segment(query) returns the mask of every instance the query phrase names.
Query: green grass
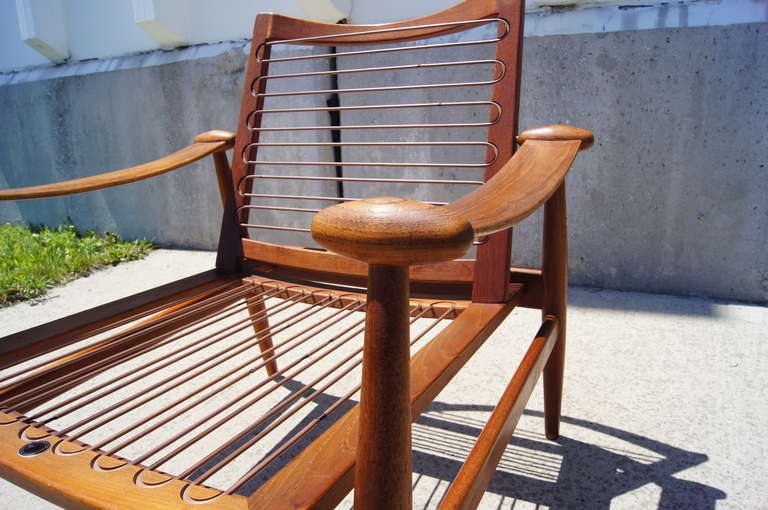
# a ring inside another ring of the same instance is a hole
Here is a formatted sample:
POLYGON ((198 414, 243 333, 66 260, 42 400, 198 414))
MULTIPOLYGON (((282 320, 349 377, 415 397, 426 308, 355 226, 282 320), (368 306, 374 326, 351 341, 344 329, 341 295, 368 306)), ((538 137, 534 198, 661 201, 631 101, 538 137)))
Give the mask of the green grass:
POLYGON ((101 237, 91 231, 81 232, 71 224, 64 224, 52 229, 46 228, 15 226, 10 224, 0 225, 0 306, 42 295, 50 288, 86 274, 104 265, 115 265, 121 262, 143 258, 154 248, 150 241, 142 240, 126 242, 119 239, 116 235, 108 233, 101 237))

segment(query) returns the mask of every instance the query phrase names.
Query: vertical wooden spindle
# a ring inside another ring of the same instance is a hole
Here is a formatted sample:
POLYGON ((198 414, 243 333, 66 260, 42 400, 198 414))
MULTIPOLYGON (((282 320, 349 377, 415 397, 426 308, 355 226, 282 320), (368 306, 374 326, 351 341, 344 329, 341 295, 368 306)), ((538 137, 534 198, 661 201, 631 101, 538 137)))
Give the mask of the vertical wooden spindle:
MULTIPOLYGON (((252 322, 254 331, 259 337, 258 347, 262 353, 273 348, 273 344, 269 321, 266 313, 264 313, 266 309, 264 299, 260 297, 247 304, 249 314, 252 318, 252 322)), ((274 352, 270 352, 261 356, 263 361, 269 361, 265 367, 268 376, 274 375, 278 370, 276 361, 274 359, 274 352)))

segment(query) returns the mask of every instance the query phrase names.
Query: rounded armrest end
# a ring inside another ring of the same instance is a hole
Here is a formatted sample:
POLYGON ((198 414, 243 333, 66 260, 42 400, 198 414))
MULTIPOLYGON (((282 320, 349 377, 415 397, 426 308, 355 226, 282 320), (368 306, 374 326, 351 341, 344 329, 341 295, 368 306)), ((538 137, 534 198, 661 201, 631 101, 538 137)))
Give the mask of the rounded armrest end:
POLYGON ((559 125, 548 125, 526 130, 521 133, 516 137, 516 141, 521 144, 528 140, 544 140, 549 141, 580 140, 581 142, 580 151, 590 148, 594 143, 594 135, 589 131, 571 126, 559 125))
POLYGON ((199 134, 193 139, 194 143, 207 143, 226 142, 226 147, 230 147, 234 146, 235 140, 235 134, 231 132, 223 130, 211 130, 199 134))
POLYGON ((398 198, 385 197, 348 202, 327 208, 315 215, 312 222, 312 236, 319 244, 339 254, 371 264, 404 265, 432 263, 450 260, 460 257, 468 250, 474 238, 474 233, 469 223, 444 208, 415 201, 398 198))

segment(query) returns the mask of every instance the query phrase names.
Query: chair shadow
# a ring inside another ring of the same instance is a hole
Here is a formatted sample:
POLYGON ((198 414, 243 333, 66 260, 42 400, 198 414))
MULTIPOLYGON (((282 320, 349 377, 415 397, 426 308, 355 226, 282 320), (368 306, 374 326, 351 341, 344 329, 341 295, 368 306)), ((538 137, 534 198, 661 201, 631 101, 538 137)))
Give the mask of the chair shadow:
POLYGON ((618 311, 635 311, 663 315, 674 315, 717 319, 721 312, 717 305, 721 304, 734 303, 723 300, 717 300, 699 297, 646 293, 639 291, 623 291, 591 287, 569 287, 569 305, 582 308, 594 308, 618 311))
MULTIPOLYGON (((655 484, 661 491, 657 509, 715 509, 716 501, 727 498, 725 492, 714 487, 675 477, 676 473, 707 462, 707 455, 686 450, 607 425, 565 416, 562 420, 564 424, 587 429, 590 435, 598 434, 595 444, 563 435, 556 442, 545 439, 541 422, 541 433, 517 428, 487 489, 488 493, 498 496, 498 508, 516 507, 516 502, 527 502, 552 509, 609 509, 613 499, 649 484, 655 484)), ((436 401, 415 421, 413 440, 414 489, 422 492, 416 499, 423 509, 436 507, 470 451, 484 424, 484 418, 493 410, 493 406, 454 404, 436 401)), ((328 419, 323 420, 297 443, 239 489, 238 494, 251 494, 358 402, 350 400, 328 419)), ((312 411, 283 438, 289 438, 335 403, 337 396, 323 393, 314 398, 312 411)), ((289 379, 283 384, 293 392, 302 390, 303 384, 289 379)), ((523 415, 543 422, 543 413, 527 409, 523 415)), ((265 423, 242 440, 247 440, 269 424, 265 423)))
MULTIPOLYGON (((593 444, 562 435, 557 441, 548 441, 543 434, 543 413, 527 409, 523 415, 541 419, 541 433, 517 428, 487 489, 491 493, 499 496, 498 508, 512 506, 522 501, 551 509, 609 509, 613 499, 648 484, 655 484, 662 490, 656 509, 715 509, 716 501, 726 498, 726 493, 714 487, 674 477, 676 473, 704 463, 709 459, 705 454, 687 451, 659 441, 606 425, 569 417, 561 418, 565 424, 580 427, 599 434, 600 444, 593 444), (621 448, 606 446, 602 443, 626 445, 621 448)), ((462 455, 468 454, 482 428, 482 421, 464 418, 473 412, 491 412, 492 406, 460 405, 436 402, 415 422, 430 431, 444 431, 432 440, 421 444, 421 434, 414 433, 414 473, 450 483, 461 466, 462 460, 451 459, 451 449, 465 450, 462 455), (461 419, 452 415, 461 412, 461 419)), ((448 487, 444 484, 432 494, 422 508, 434 508, 448 487)))

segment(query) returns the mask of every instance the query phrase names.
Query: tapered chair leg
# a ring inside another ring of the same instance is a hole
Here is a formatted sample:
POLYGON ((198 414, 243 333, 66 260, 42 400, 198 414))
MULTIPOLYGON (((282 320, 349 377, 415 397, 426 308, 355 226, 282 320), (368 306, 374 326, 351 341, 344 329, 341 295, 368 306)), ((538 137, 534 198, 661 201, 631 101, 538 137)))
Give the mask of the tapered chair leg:
POLYGON ((544 281, 545 297, 542 312, 543 316, 551 315, 558 319, 559 329, 558 340, 553 349, 544 370, 544 409, 546 438, 555 439, 559 436, 563 383, 566 329, 568 251, 567 242, 567 219, 564 181, 546 203, 544 215, 543 254, 542 272, 544 281))
POLYGON ((562 331, 545 367, 544 376, 544 395, 545 417, 545 434, 548 439, 554 440, 559 437, 559 433, 563 387, 565 340, 562 331))
POLYGON ((265 310, 266 308, 263 298, 257 298, 247 302, 249 315, 252 317, 254 331, 260 338, 258 345, 261 352, 270 351, 262 356, 262 361, 268 361, 265 367, 268 376, 274 375, 278 369, 276 361, 273 358, 274 352, 269 350, 273 348, 273 343, 271 334, 269 321, 265 310))

